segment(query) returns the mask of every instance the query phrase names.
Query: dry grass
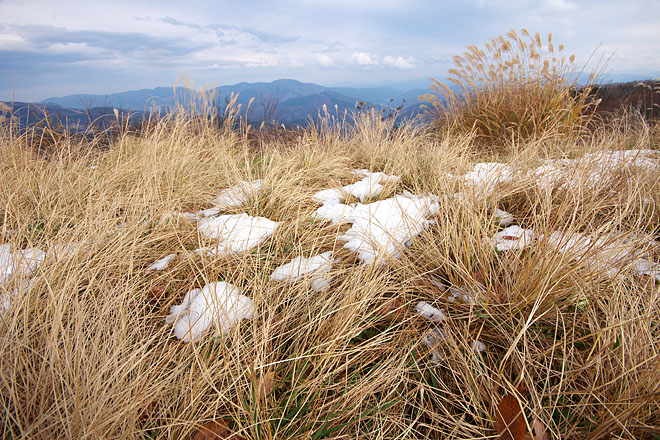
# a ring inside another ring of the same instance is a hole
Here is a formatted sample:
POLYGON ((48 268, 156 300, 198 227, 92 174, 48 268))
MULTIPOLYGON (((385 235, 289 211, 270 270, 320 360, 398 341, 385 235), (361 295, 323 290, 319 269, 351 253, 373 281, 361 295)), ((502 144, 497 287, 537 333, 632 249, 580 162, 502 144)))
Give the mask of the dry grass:
MULTIPOLYGON (((4 128, 0 140, 0 191, 3 243, 45 249, 64 243, 81 243, 75 253, 44 262, 27 291, 17 295, 0 323, 0 401, 5 415, 0 430, 4 438, 190 438, 203 423, 226 418, 233 430, 250 439, 391 438, 485 438, 494 436, 494 416, 497 403, 521 381, 527 391, 521 398, 529 425, 538 417, 553 438, 651 438, 660 434, 660 309, 660 283, 636 276, 626 264, 614 279, 583 261, 572 261, 541 239, 525 251, 496 252, 488 239, 498 229, 491 216, 495 206, 511 211, 522 225, 542 235, 557 230, 659 238, 660 171, 624 165, 595 183, 576 178, 590 168, 589 162, 565 179, 574 185, 567 189, 560 182, 545 190, 524 174, 548 155, 577 158, 589 151, 626 147, 647 148, 651 139, 644 130, 554 144, 522 143, 515 154, 502 158, 524 177, 497 185, 492 193, 472 197, 460 177, 472 167, 471 135, 432 136, 408 125, 398 129, 371 114, 362 114, 348 132, 332 122, 281 142, 263 142, 253 149, 245 132, 214 128, 182 117, 155 125, 138 136, 124 134, 105 152, 63 140, 46 156, 26 147, 25 139, 4 128), (354 167, 401 175, 401 183, 388 186, 380 199, 405 190, 438 194, 442 206, 434 226, 420 235, 400 258, 378 268, 361 265, 336 237, 347 228, 313 220, 313 192, 354 181, 354 167), (223 187, 254 178, 264 179, 264 189, 237 211, 285 222, 268 241, 241 257, 197 258, 190 251, 204 241, 191 223, 162 220, 165 212, 204 209, 223 187), (178 342, 162 319, 189 289, 217 280, 232 282, 254 300, 260 316, 236 326, 226 337, 187 344, 178 342), (332 289, 315 293, 304 284, 275 283, 268 278, 274 268, 298 255, 307 256, 333 249, 342 260, 334 267, 332 289), (413 312, 417 301, 427 301, 445 309, 449 318, 441 326, 448 338, 438 348, 440 360, 435 365, 420 336, 433 325, 413 312), (485 292, 477 303, 449 302, 447 294, 430 282, 430 277, 485 292), (144 271, 153 261, 173 251, 187 256, 162 272, 144 271), (274 388, 266 395, 260 383, 267 373, 274 373, 274 388), (487 346, 480 354, 471 350, 476 338, 487 346), (391 310, 393 298, 402 306, 391 310), (461 200, 453 195, 467 190, 461 200)), ((658 247, 646 238, 635 238, 636 247, 647 249, 657 262, 658 247)), ((14 279, 0 290, 10 292, 22 281, 14 279)))
POLYGON ((455 88, 432 78, 431 93, 423 96, 423 100, 428 102, 427 111, 440 130, 462 133, 473 131, 479 144, 497 149, 539 138, 555 138, 573 134, 591 120, 595 108, 590 97, 590 93, 600 74, 599 68, 594 71, 585 85, 577 85, 583 70, 577 67, 574 55, 565 56, 563 45, 559 45, 555 51, 551 32, 543 43, 538 33, 532 36, 526 29, 522 29, 520 36, 513 29, 504 36, 497 37, 485 44, 485 51, 472 45, 461 55, 454 56, 454 68, 449 70, 448 80, 455 88))

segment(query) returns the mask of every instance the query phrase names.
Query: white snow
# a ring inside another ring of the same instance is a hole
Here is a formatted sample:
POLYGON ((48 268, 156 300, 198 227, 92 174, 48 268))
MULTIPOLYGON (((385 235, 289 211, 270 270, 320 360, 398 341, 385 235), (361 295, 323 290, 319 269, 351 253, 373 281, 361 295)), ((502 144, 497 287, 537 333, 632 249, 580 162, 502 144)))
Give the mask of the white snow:
POLYGON ((165 269, 176 256, 176 254, 170 254, 158 260, 151 265, 145 270, 147 271, 157 271, 165 269))
POLYGON ((311 286, 316 291, 324 291, 329 287, 331 278, 328 274, 332 268, 334 261, 332 258, 332 251, 329 251, 309 258, 297 257, 288 263, 278 267, 271 274, 271 279, 276 280, 293 282, 304 275, 308 275, 311 280, 311 286))
POLYGON ((341 188, 332 188, 319 191, 312 196, 312 198, 315 202, 320 203, 324 205, 333 205, 338 204, 344 199, 344 195, 341 188))
POLYGON ((494 215, 496 220, 500 226, 507 226, 511 225, 514 221, 514 219, 513 215, 506 211, 500 209, 496 209, 494 215))
POLYGON ((184 342, 199 341, 208 328, 215 325, 216 329, 214 336, 226 335, 232 327, 243 319, 256 318, 258 314, 252 300, 242 294, 239 288, 228 283, 222 282, 212 282, 200 289, 193 289, 187 293, 181 305, 171 307, 170 314, 166 318, 164 322, 174 324, 174 333, 176 337, 184 342))
POLYGON ((12 277, 30 277, 36 270, 46 257, 46 252, 36 248, 31 248, 20 250, 12 250, 12 244, 0 245, 0 284, 7 284, 12 277))
POLYGON ((368 204, 357 204, 350 214, 345 217, 346 221, 352 223, 352 227, 338 239, 346 242, 345 248, 358 253, 358 257, 366 264, 372 264, 381 257, 391 256, 398 257, 401 246, 406 245, 432 222, 426 218, 439 210, 438 197, 431 195, 421 195, 403 194, 387 199, 368 204))
POLYGON ((358 204, 345 205, 347 204, 336 203, 338 204, 325 204, 317 209, 313 214, 313 217, 323 219, 330 220, 332 224, 336 224, 346 222, 348 218, 352 213, 358 204))
POLYGON ((56 260, 60 260, 67 257, 70 257, 80 252, 85 245, 88 244, 88 240, 82 240, 84 241, 56 244, 47 250, 47 258, 52 258, 56 260))
POLYGON ((333 188, 319 191, 312 196, 313 200, 324 205, 333 205, 338 204, 343 200, 346 193, 358 198, 362 203, 368 198, 376 197, 381 193, 384 188, 382 184, 390 182, 395 183, 400 180, 400 176, 390 175, 380 172, 370 172, 365 169, 360 170, 353 170, 352 173, 364 178, 360 181, 338 188, 333 188))
MULTIPOLYGON (((529 176, 534 177, 540 187, 548 190, 558 184, 565 188, 583 185, 594 185, 598 183, 604 178, 627 167, 638 167, 650 171, 660 169, 660 155, 657 151, 646 149, 635 149, 620 151, 602 151, 586 154, 581 157, 573 159, 553 159, 545 160, 540 166, 530 169, 529 176)), ((492 193, 499 184, 514 180, 514 171, 511 165, 497 162, 475 163, 472 170, 464 175, 465 186, 472 188, 475 192, 485 195, 492 193)))
MULTIPOLYGON (((554 231, 547 238, 548 244, 559 252, 567 255, 571 260, 584 261, 587 265, 605 273, 609 278, 617 275, 622 267, 632 260, 633 262, 642 261, 643 252, 637 249, 634 244, 635 240, 631 237, 617 236, 613 234, 606 234, 594 239, 584 234, 559 231, 554 231)), ((634 269, 642 268, 643 263, 638 266, 634 263, 634 269)))
POLYGON ((11 304, 12 296, 7 292, 0 292, 0 313, 4 313, 7 309, 8 310, 11 304))
POLYGON ((656 280, 660 281, 660 264, 656 263, 653 263, 646 259, 640 258, 634 262, 633 268, 637 273, 641 275, 645 275, 656 279, 656 280))
POLYGON ((449 286, 449 292, 451 296, 447 299, 451 302, 454 302, 460 298, 464 303, 469 304, 475 303, 476 299, 480 294, 479 292, 473 292, 469 290, 463 286, 459 287, 449 286))
POLYGON ((13 298, 17 295, 29 289, 34 284, 30 278, 40 265, 46 258, 46 252, 36 248, 31 248, 20 250, 14 250, 11 244, 0 245, 0 285, 6 285, 13 279, 17 281, 18 285, 12 292, 4 292, 0 294, 0 311, 4 311, 8 309, 13 298))
POLYGON ((632 149, 634 150, 611 151, 601 151, 587 154, 575 159, 555 159, 547 160, 531 172, 538 180, 538 185, 549 190, 557 184, 564 188, 569 188, 582 185, 592 186, 597 184, 604 178, 629 167, 639 167, 648 171, 660 169, 660 157, 657 151, 645 149, 632 149))
POLYGON ((443 311, 432 306, 428 302, 421 301, 416 304, 415 309, 417 313, 423 317, 432 321, 439 322, 445 320, 446 316, 443 311))
POLYGON ((242 205, 260 190, 262 184, 262 180, 255 180, 250 182, 242 181, 231 187, 222 190, 218 196, 213 201, 214 207, 199 211, 197 214, 202 217, 206 217, 216 215, 224 210, 234 208, 242 205))
POLYGON ((0 293, 0 312, 4 312, 9 309, 10 306, 13 299, 24 295, 28 294, 37 282, 37 278, 34 277, 27 280, 23 279, 19 281, 16 287, 10 292, 4 292, 0 293))
POLYGON ((473 188, 477 192, 487 194, 492 192, 498 184, 511 180, 513 176, 513 171, 510 165, 496 162, 491 162, 489 163, 476 163, 471 171, 464 176, 466 186, 473 188))
POLYGON ((440 329, 434 328, 426 331, 422 336, 422 343, 426 346, 431 350, 432 358, 432 362, 436 363, 439 362, 442 357, 440 352, 438 350, 438 345, 446 339, 445 333, 440 329))
POLYGON ((356 169, 351 171, 351 173, 360 177, 365 178, 369 178, 374 180, 379 183, 388 183, 386 182, 396 183, 400 181, 400 176, 394 175, 389 175, 382 172, 371 172, 366 169, 356 169))
MULTIPOLYGON (((475 302, 477 297, 478 297, 482 294, 478 291, 480 290, 473 291, 469 289, 464 286, 459 287, 451 286, 445 284, 440 280, 432 276, 427 278, 432 284, 439 288, 441 292, 445 293, 449 293, 448 302, 454 302, 459 299, 468 304, 475 302)), ((485 286, 484 286, 479 283, 481 288, 485 290, 485 286)))
POLYGON ((364 202, 366 198, 370 198, 377 197, 381 193, 384 188, 379 182, 378 184, 378 179, 370 177, 365 177, 365 178, 357 182, 343 187, 344 191, 358 198, 359 198, 360 202, 364 202))
POLYGON ((243 213, 241 214, 223 215, 216 218, 212 217, 208 217, 200 220, 198 227, 199 231, 207 237, 218 242, 214 252, 219 254, 242 253, 258 245, 264 241, 273 233, 280 223, 272 221, 263 217, 253 217, 243 213))
POLYGON ((531 244, 535 236, 532 230, 524 229, 516 225, 514 225, 506 228, 494 235, 493 239, 498 251, 517 250, 523 249, 531 244))

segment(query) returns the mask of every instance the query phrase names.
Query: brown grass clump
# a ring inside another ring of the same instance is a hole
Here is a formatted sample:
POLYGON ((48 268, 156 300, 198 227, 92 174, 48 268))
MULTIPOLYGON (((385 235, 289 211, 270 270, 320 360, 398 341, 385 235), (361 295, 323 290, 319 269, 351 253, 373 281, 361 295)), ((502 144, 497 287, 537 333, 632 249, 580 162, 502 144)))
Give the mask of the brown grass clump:
MULTIPOLYGON (((188 439, 207 429, 252 439, 494 438, 498 406, 505 396, 517 394, 527 426, 547 431, 549 438, 652 438, 660 433, 660 281, 635 273, 632 258, 619 261, 613 274, 599 265, 600 249, 593 245, 581 259, 557 251, 548 238, 553 231, 580 233, 612 243, 622 240, 657 264, 660 233, 660 168, 637 163, 634 154, 609 166, 597 161, 600 150, 649 149, 655 126, 628 132, 624 123, 610 138, 605 130, 587 141, 566 139, 560 144, 543 138, 521 143, 515 154, 500 157, 512 177, 483 187, 467 185, 463 176, 473 168, 473 133, 454 133, 439 137, 410 124, 397 128, 374 113, 363 113, 347 128, 329 121, 280 141, 263 138, 256 149, 249 132, 178 115, 137 133, 124 132, 106 151, 91 150, 85 142, 61 141, 48 156, 33 150, 19 133, 0 131, 0 245, 51 250, 68 243, 72 252, 50 255, 28 280, 15 277, 0 285, 0 294, 11 295, 10 307, 0 315, 0 404, 5 415, 0 431, 3 438, 101 438, 188 439), (365 266, 336 238, 348 228, 311 218, 318 205, 310 198, 316 191, 355 182, 354 168, 400 175, 400 183, 388 183, 378 200, 406 191, 437 194, 440 208, 431 225, 382 267, 365 266), (262 191, 228 213, 246 213, 284 222, 273 236, 243 256, 198 257, 191 251, 207 242, 192 224, 165 214, 207 208, 219 191, 241 180, 263 179, 262 191), (187 291, 216 280, 232 283, 253 300, 260 317, 244 321, 216 340, 210 331, 199 343, 181 343, 163 321, 171 305, 179 304, 187 291), (276 267, 300 255, 309 256, 332 250, 337 258, 330 290, 315 293, 307 284, 275 282, 268 278, 276 267), (490 238, 500 229, 493 217, 495 208, 507 209, 523 227, 533 230, 536 237, 526 250, 497 252, 490 238), (444 309, 448 319, 434 324, 414 312, 419 300, 444 309), (563 172, 542 184, 535 171, 550 158, 563 172), (161 272, 145 271, 152 262, 172 252, 182 256, 161 272), (432 329, 442 330, 446 338, 431 349, 421 340, 432 329), (456 288, 469 296, 452 301, 456 288), (480 340, 486 350, 474 351, 480 340)), ((657 150, 638 154, 657 161, 657 150)))
POLYGON ((454 87, 432 78, 431 93, 420 98, 428 103, 427 113, 441 131, 448 129, 453 132, 474 132, 478 143, 499 149, 505 146, 549 136, 560 136, 572 134, 589 120, 594 110, 590 97, 591 90, 598 78, 598 73, 592 73, 587 84, 577 86, 582 70, 577 68, 574 55, 565 56, 563 44, 555 49, 551 32, 543 43, 538 32, 533 36, 524 28, 519 36, 514 29, 484 44, 485 50, 470 45, 465 53, 453 57, 455 67, 449 70, 448 80, 454 87))

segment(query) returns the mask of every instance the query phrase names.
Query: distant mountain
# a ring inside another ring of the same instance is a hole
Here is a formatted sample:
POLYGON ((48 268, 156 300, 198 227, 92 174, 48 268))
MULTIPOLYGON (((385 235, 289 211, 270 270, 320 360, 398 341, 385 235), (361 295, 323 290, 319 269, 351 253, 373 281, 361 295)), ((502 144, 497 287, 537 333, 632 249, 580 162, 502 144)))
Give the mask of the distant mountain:
POLYGON ((180 105, 188 109, 196 108, 201 109, 204 103, 213 103, 223 112, 231 94, 238 95, 237 102, 244 112, 250 107, 249 120, 257 122, 267 116, 275 116, 276 121, 288 124, 301 124, 317 116, 321 105, 325 104, 329 110, 335 107, 350 111, 355 110, 358 103, 364 102, 366 106, 374 106, 378 108, 398 107, 405 97, 409 112, 414 113, 417 106, 416 96, 418 89, 404 93, 397 89, 385 87, 368 88, 326 87, 312 83, 305 83, 289 79, 282 79, 271 82, 241 83, 217 87, 214 91, 196 91, 182 87, 172 88, 160 87, 152 89, 144 89, 104 95, 80 94, 45 99, 39 104, 56 104, 67 108, 84 110, 93 107, 115 107, 138 111, 148 111, 157 110, 165 112, 175 108, 180 105))
POLYGON ((334 87, 329 89, 330 91, 355 98, 360 101, 369 102, 380 105, 387 105, 390 99, 393 99, 402 93, 398 89, 387 87, 361 88, 339 87, 334 87))
POLYGON ((182 87, 177 88, 169 87, 158 87, 153 89, 143 89, 123 92, 106 95, 86 94, 80 94, 49 98, 38 103, 41 104, 56 104, 67 108, 84 110, 85 108, 96 107, 112 107, 140 111, 160 108, 164 109, 175 107, 178 102, 186 102, 193 98, 197 98, 197 93, 182 87))
POLYGON ((94 107, 84 110, 64 107, 57 104, 34 104, 22 102, 0 102, 0 108, 8 109, 7 113, 2 112, 4 117, 9 117, 9 113, 17 121, 20 127, 35 126, 50 127, 67 130, 73 132, 81 132, 92 128, 104 129, 116 122, 117 117, 124 123, 125 121, 140 122, 146 115, 142 112, 111 107, 94 107))
POLYGON ((312 119, 316 118, 322 111, 324 104, 329 115, 343 118, 345 114, 354 111, 356 107, 356 99, 336 92, 326 90, 320 93, 289 99, 282 102, 278 115, 282 115, 277 120, 290 124, 304 126, 312 119), (315 109, 315 113, 310 113, 311 109, 315 109))

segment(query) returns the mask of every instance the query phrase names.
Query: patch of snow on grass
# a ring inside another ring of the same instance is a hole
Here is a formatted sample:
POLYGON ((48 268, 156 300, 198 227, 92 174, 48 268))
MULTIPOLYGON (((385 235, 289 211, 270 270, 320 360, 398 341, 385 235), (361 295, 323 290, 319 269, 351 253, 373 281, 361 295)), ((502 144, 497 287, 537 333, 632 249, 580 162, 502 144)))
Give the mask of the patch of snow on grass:
POLYGON ((311 286, 316 291, 324 291, 330 284, 330 278, 328 274, 332 268, 334 261, 332 258, 332 252, 330 251, 308 258, 300 257, 295 257, 292 261, 277 268, 272 272, 270 278, 274 280, 293 282, 305 275, 309 275, 311 280, 311 286))
POLYGON ((381 172, 371 172, 366 169, 358 169, 350 171, 351 173, 363 178, 369 178, 374 180, 379 183, 385 183, 389 182, 393 183, 397 183, 401 180, 400 176, 394 175, 389 175, 385 173, 381 172))
POLYGON ((496 220, 500 226, 507 226, 511 225, 514 221, 514 219, 513 215, 506 211, 498 209, 496 209, 494 215, 496 220))
POLYGON ((433 328, 426 331, 422 336, 422 343, 426 346, 431 350, 432 358, 432 362, 437 363, 441 360, 442 357, 440 352, 438 350, 438 345, 446 339, 445 333, 440 329, 433 328))
POLYGON ((384 188, 375 178, 367 177, 357 182, 343 187, 344 191, 358 198, 362 202, 369 198, 376 197, 381 193, 384 188))
POLYGON ((439 322, 445 320, 446 316, 443 311, 432 306, 428 302, 421 301, 416 304, 415 309, 418 314, 423 317, 432 321, 439 322))
POLYGON ((260 244, 268 238, 280 224, 263 217, 253 217, 243 213, 241 214, 227 215, 223 215, 216 218, 208 217, 200 220, 198 227, 199 231, 207 237, 218 242, 215 253, 220 254, 242 253, 260 244))
POLYGON ((36 270, 46 257, 46 252, 36 248, 31 248, 20 250, 13 250, 11 244, 0 245, 0 284, 7 284, 13 276, 22 277, 30 277, 36 270))
POLYGON ((370 172, 365 169, 351 171, 354 174, 364 178, 360 181, 338 188, 333 188, 319 191, 312 196, 313 200, 324 205, 335 205, 344 200, 346 193, 358 198, 362 202, 368 198, 376 197, 381 193, 384 188, 382 184, 390 182, 395 183, 400 180, 400 176, 390 175, 380 172, 370 172))
POLYGON ((534 239, 534 235, 533 231, 514 225, 515 226, 510 226, 495 234, 493 238, 498 251, 517 250, 523 249, 531 244, 534 239))
POLYGON ((335 204, 325 204, 319 208, 313 213, 312 217, 321 219, 330 220, 333 224, 337 224, 347 222, 348 217, 352 214, 357 205, 356 204, 348 205, 339 203, 335 204))
POLYGON ((643 275, 648 276, 660 281, 660 264, 656 263, 653 263, 646 259, 640 258, 634 262, 633 268, 639 275, 643 275))
POLYGON ((345 248, 358 253, 358 257, 366 264, 372 264, 380 257, 389 256, 398 257, 401 246, 406 245, 432 222, 426 218, 438 211, 439 207, 437 196, 429 195, 418 196, 410 194, 403 194, 387 199, 368 204, 358 204, 346 217, 346 221, 352 223, 352 227, 343 235, 338 240, 346 241, 345 248))
POLYGON ((475 340, 473 347, 474 352, 482 352, 486 350, 486 347, 484 343, 479 340, 475 340))
MULTIPOLYGON (((626 237, 619 237, 612 235, 606 235, 593 239, 583 234, 558 231, 554 231, 547 238, 548 244, 559 252, 566 254, 570 259, 578 261, 585 261, 587 265, 597 269, 610 277, 616 276, 622 267, 631 260, 637 261, 644 253, 636 249, 631 239, 626 237)), ((637 270, 636 263, 633 268, 637 270)))
POLYGON ((18 286, 11 293, 7 292, 0 293, 0 311, 6 311, 10 306, 11 302, 14 297, 28 290, 33 284, 32 279, 29 279, 45 259, 47 254, 42 250, 35 248, 31 248, 20 250, 14 250, 11 244, 0 245, 0 285, 7 285, 13 279, 17 280, 18 286))
POLYGON ((498 184, 511 180, 513 176, 513 171, 510 165, 496 162, 492 162, 488 163, 476 163, 471 171, 464 176, 465 184, 469 187, 473 188, 476 192, 487 194, 492 192, 498 184))
POLYGON ((181 219, 189 222, 194 223, 198 222, 202 217, 197 213, 172 211, 173 212, 168 212, 163 214, 161 218, 165 221, 173 219, 181 219))
POLYGON ((341 188, 332 188, 319 191, 312 196, 312 198, 315 202, 320 203, 324 205, 333 205, 338 204, 344 199, 344 195, 341 188))
POLYGON ((228 283, 222 282, 212 282, 200 289, 193 289, 187 293, 181 305, 172 307, 165 321, 174 325, 174 333, 176 337, 184 342, 194 342, 200 340, 209 327, 216 326, 215 337, 227 334, 232 327, 243 319, 256 318, 258 314, 252 300, 242 294, 239 288, 228 283))
POLYGON ((611 151, 601 151, 587 154, 575 159, 555 159, 547 160, 531 172, 537 179, 538 185, 549 190, 556 185, 568 189, 575 186, 585 185, 592 186, 597 184, 605 177, 617 172, 626 167, 639 167, 648 171, 657 170, 660 166, 660 156, 657 151, 646 149, 632 149, 634 150, 611 151))
POLYGON ((176 258, 176 254, 170 254, 160 259, 155 262, 146 269, 146 271, 157 271, 165 269, 169 265, 172 260, 176 258))
POLYGON ((262 180, 256 180, 251 182, 247 182, 243 181, 229 188, 222 190, 218 196, 213 200, 214 207, 207 209, 197 212, 200 216, 205 217, 216 215, 224 210, 241 206, 243 204, 259 191, 262 185, 262 180))

